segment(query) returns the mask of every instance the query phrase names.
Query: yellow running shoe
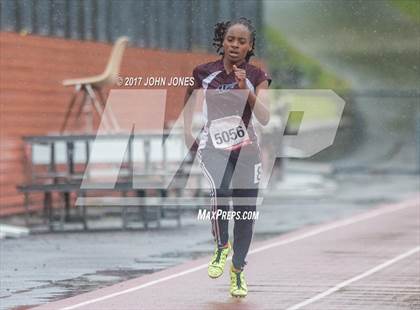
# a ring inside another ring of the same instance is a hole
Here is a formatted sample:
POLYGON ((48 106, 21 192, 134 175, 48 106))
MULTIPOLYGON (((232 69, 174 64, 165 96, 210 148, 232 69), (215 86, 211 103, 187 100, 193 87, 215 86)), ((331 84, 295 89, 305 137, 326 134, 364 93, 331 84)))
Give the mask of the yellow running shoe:
POLYGON ((247 296, 248 289, 247 286, 245 279, 243 270, 238 271, 233 269, 233 264, 230 270, 231 285, 230 283, 230 293, 232 297, 243 297, 247 296))
POLYGON ((227 258, 231 250, 231 246, 229 242, 228 241, 228 246, 224 248, 218 249, 220 248, 216 248, 214 255, 213 255, 208 267, 208 274, 210 278, 216 278, 220 277, 223 273, 225 267, 226 261, 227 258))

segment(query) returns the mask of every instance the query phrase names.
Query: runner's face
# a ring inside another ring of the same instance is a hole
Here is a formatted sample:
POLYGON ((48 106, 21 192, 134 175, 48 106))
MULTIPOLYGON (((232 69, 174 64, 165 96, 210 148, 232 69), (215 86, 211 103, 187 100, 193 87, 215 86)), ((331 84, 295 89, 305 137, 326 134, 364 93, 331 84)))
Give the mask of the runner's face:
POLYGON ((229 28, 225 36, 223 43, 224 52, 224 56, 232 63, 236 63, 240 62, 244 60, 248 52, 252 50, 251 41, 251 36, 250 32, 246 26, 239 24, 235 24, 229 28))

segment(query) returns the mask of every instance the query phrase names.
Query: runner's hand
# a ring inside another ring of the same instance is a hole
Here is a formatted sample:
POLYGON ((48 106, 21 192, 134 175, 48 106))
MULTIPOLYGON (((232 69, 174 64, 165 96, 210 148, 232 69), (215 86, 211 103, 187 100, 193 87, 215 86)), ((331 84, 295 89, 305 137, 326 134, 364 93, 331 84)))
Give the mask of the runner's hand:
POLYGON ((241 89, 246 89, 248 88, 246 84, 246 71, 243 69, 238 68, 236 65, 233 65, 233 70, 235 75, 235 79, 238 84, 238 87, 241 89))

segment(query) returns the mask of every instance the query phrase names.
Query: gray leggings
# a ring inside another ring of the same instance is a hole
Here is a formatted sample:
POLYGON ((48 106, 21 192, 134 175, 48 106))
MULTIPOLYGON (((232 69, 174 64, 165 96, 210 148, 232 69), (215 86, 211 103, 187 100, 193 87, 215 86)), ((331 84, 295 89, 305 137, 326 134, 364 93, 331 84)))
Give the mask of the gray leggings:
MULTIPOLYGON (((232 201, 233 209, 236 213, 233 232, 234 236, 233 247, 234 252, 232 261, 235 268, 242 269, 246 263, 245 259, 249 249, 253 233, 255 219, 242 218, 242 213, 252 211, 256 211, 256 203, 258 195, 258 190, 259 176, 261 169, 261 156, 258 148, 253 144, 231 152, 212 148, 205 148, 198 151, 198 156, 203 173, 210 183, 212 200, 212 212, 218 212, 216 210, 229 211, 229 201, 232 201)), ((225 218, 219 217, 212 220, 212 233, 218 247, 222 247, 228 242, 229 236, 228 226, 229 220, 225 218)))

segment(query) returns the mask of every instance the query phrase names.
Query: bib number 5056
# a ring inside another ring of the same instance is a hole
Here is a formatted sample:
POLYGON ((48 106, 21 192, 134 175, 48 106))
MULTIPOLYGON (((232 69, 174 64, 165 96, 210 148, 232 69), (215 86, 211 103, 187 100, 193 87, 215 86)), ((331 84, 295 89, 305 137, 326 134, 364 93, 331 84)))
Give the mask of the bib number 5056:
POLYGON ((223 131, 215 134, 215 140, 216 144, 220 145, 225 142, 225 143, 229 143, 231 140, 235 141, 239 138, 243 138, 245 136, 245 132, 242 126, 237 126, 236 128, 232 128, 227 131, 223 131))
POLYGON ((229 150, 248 144, 250 140, 245 126, 243 121, 241 117, 235 115, 217 119, 212 121, 209 129, 211 138, 215 147, 215 148, 229 150))

